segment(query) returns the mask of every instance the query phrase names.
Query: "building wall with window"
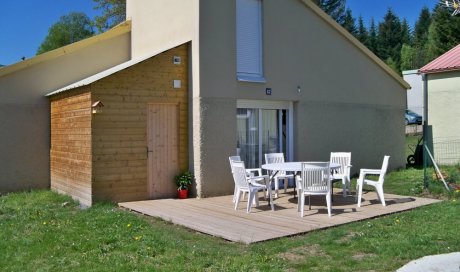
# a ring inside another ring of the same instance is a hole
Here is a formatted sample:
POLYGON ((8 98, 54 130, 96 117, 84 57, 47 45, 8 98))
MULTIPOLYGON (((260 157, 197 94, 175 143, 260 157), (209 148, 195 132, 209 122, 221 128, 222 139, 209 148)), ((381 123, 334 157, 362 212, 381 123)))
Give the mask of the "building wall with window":
POLYGON ((132 20, 132 54, 134 58, 144 55, 150 51, 190 42, 190 136, 190 169, 194 171, 196 178, 196 188, 198 197, 228 194, 234 189, 227 157, 240 152, 258 151, 251 160, 254 165, 263 162, 263 152, 276 149, 285 153, 288 160, 328 160, 330 151, 351 151, 355 173, 361 167, 380 167, 384 155, 391 155, 390 168, 404 167, 404 113, 407 84, 380 60, 333 21, 309 0, 191 0, 127 0, 127 18, 132 20), (257 40, 243 40, 249 37, 257 40), (244 7, 238 12, 237 6, 244 7))
POLYGON ((228 156, 236 154, 238 146, 238 125, 241 121, 237 115, 238 101, 254 101, 254 109, 260 101, 285 102, 292 103, 292 121, 289 125, 292 131, 291 152, 286 159, 299 160, 329 160, 330 151, 352 151, 353 172, 357 172, 362 167, 380 167, 384 155, 391 155, 390 168, 404 167, 404 121, 402 117, 406 106, 406 90, 408 86, 405 82, 371 57, 323 17, 309 5, 299 0, 284 1, 262 0, 262 62, 263 80, 238 80, 237 45, 237 9, 234 1, 214 0, 201 0, 200 5, 200 94, 194 102, 195 116, 199 123, 199 133, 195 133, 195 143, 200 144, 200 148, 195 150, 195 172, 202 184, 200 196, 231 193, 233 186, 228 164, 228 156))

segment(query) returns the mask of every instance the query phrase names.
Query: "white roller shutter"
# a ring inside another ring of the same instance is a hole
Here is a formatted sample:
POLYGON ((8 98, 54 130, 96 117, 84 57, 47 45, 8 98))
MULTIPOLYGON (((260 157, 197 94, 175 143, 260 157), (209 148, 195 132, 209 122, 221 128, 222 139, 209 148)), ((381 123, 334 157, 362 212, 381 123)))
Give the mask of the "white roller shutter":
POLYGON ((246 81, 259 81, 263 80, 262 49, 262 0, 236 0, 237 6, 237 16, 236 20, 237 24, 236 27, 237 35, 236 39, 237 43, 237 75, 239 80, 246 81))

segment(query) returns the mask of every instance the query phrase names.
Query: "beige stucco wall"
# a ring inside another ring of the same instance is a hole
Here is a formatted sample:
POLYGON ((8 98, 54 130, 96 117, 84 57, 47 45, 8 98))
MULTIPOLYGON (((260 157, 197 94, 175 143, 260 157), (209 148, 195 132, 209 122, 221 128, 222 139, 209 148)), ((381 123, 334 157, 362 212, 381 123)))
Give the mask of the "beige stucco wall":
POLYGON ((151 54, 151 52, 160 51, 166 48, 171 48, 187 42, 197 40, 198 34, 198 12, 199 0, 157 0, 153 1, 149 0, 127 0, 127 19, 132 21, 132 55, 133 59, 151 54))
POLYGON ((233 184, 228 164, 228 156, 236 154, 236 99, 273 100, 286 100, 294 102, 294 160, 328 160, 330 151, 352 151, 353 172, 357 172, 362 167, 380 167, 384 155, 391 155, 390 168, 404 167, 404 122, 403 115, 406 103, 406 89, 348 40, 298 0, 263 0, 264 67, 266 84, 236 82, 235 2, 223 0, 200 0, 200 96, 194 98, 194 117, 198 122, 199 132, 194 135, 194 144, 199 145, 200 149, 195 148, 195 173, 202 186, 197 189, 200 196, 227 194, 232 192, 233 184), (265 95, 265 88, 272 88, 272 96, 265 95), (297 86, 302 87, 299 94, 297 86))
POLYGON ((427 75, 428 81, 428 123, 432 127, 434 155, 438 163, 459 163, 459 157, 457 156, 452 160, 445 156, 447 152, 446 148, 449 148, 448 142, 457 141, 455 145, 451 144, 450 148, 457 146, 460 139, 460 126, 457 125, 460 114, 460 71, 455 71, 451 72, 447 72, 427 75))
POLYGON ((275 0, 264 0, 264 65, 266 84, 236 82, 235 2, 222 0, 162 0, 158 1, 140 0, 127 0, 127 17, 132 20, 132 58, 140 57, 153 51, 191 41, 191 110, 192 136, 191 165, 197 178, 197 193, 199 197, 230 193, 233 187, 228 164, 227 156, 234 155, 236 147, 236 99, 273 100, 293 101, 294 105, 294 160, 321 160, 328 159, 330 151, 353 151, 354 172, 361 167, 379 167, 384 154, 392 155, 390 167, 404 166, 404 125, 403 112, 406 104, 404 87, 387 72, 337 31, 298 0, 279 1, 275 0), (267 87, 272 88, 273 94, 267 97, 264 92, 267 87), (296 90, 301 86, 301 94, 296 90))
POLYGON ((50 129, 49 112, 50 108, 48 99, 43 96, 52 91, 82 79, 126 61, 130 59, 130 32, 86 46, 67 54, 41 62, 32 65, 7 74, 0 74, 0 151, 0 192, 14 191, 24 189, 49 187, 50 177, 50 129))

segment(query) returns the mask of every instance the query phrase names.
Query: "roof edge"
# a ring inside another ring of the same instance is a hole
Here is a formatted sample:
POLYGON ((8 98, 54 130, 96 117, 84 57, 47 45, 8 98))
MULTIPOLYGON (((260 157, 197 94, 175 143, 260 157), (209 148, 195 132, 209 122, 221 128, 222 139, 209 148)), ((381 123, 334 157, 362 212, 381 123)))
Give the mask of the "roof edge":
POLYGON ((442 69, 428 70, 419 70, 419 73, 426 74, 433 74, 447 72, 460 71, 460 67, 451 67, 442 69))
POLYGON ((457 67, 449 67, 438 69, 430 69, 426 68, 428 67, 433 63, 437 62, 440 59, 444 57, 454 51, 459 47, 460 47, 460 43, 436 58, 419 69, 419 72, 425 74, 430 74, 443 72, 450 71, 460 70, 460 67, 456 66, 457 67))
POLYGON ((105 32, 88 38, 53 50, 44 53, 33 57, 29 59, 6 66, 2 67, 0 70, 0 77, 2 77, 12 73, 26 68, 49 60, 54 59, 59 57, 76 51, 89 46, 98 42, 110 39, 121 35, 127 33, 131 31, 131 22, 132 21, 128 20, 123 22, 111 29, 105 32))
POLYGON ((394 78, 400 85, 406 89, 411 89, 411 86, 399 75, 394 71, 371 51, 359 41, 351 34, 336 22, 326 13, 320 8, 310 0, 299 0, 304 4, 330 25, 337 31, 365 54, 369 58, 384 70, 388 74, 394 78))
POLYGON ((133 66, 141 62, 156 56, 169 50, 187 43, 192 41, 185 39, 177 42, 172 45, 164 46, 166 47, 149 53, 138 58, 129 60, 123 63, 116 65, 111 68, 105 70, 83 79, 61 88, 57 90, 51 91, 44 96, 49 97, 68 91, 81 87, 89 85, 99 80, 114 74, 118 72, 133 66))
POLYGON ((412 70, 408 70, 402 71, 402 74, 405 75, 418 74, 419 72, 419 70, 418 69, 414 69, 412 70))

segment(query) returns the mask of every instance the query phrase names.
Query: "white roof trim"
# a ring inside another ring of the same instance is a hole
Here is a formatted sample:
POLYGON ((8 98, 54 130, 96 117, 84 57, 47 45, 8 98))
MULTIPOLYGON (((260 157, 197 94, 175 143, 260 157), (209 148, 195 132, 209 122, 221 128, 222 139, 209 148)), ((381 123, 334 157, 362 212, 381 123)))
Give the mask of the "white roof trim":
POLYGON ((419 70, 417 69, 413 70, 408 70, 402 71, 402 74, 405 75, 418 74, 419 70))
POLYGON ((184 42, 162 50, 156 51, 139 58, 130 60, 124 63, 115 66, 111 68, 84 79, 59 89, 51 92, 45 95, 47 97, 51 96, 80 87, 86 86, 106 77, 125 69, 135 65, 139 63, 155 56, 173 48, 189 41, 184 42))

